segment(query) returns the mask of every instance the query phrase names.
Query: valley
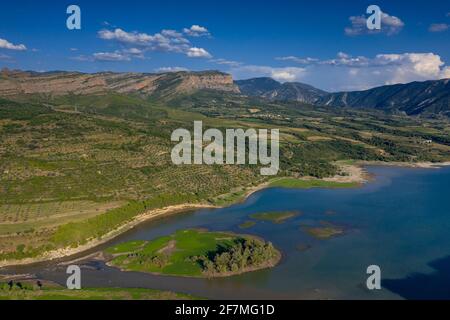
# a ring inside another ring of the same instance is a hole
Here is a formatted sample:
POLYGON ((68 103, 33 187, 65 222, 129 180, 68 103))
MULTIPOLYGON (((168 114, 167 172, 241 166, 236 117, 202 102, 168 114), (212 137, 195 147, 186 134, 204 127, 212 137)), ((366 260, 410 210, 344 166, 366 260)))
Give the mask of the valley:
POLYGON ((188 208, 222 206, 242 200, 250 191, 262 186, 305 188, 314 187, 355 187, 366 179, 352 180, 348 169, 363 163, 400 163, 410 165, 424 162, 438 163, 450 160, 450 127, 447 118, 419 118, 373 110, 316 106, 296 101, 276 101, 243 95, 228 75, 208 72, 190 74, 186 72, 154 75, 109 73, 90 75, 75 73, 28 74, 23 72, 4 71, 0 77, 0 255, 1 265, 17 264, 59 257, 91 247, 114 237, 143 220, 168 213, 164 208, 188 208), (192 129, 194 121, 202 120, 205 128, 280 129, 280 169, 277 182, 260 175, 261 166, 248 165, 234 166, 205 165, 173 166, 169 152, 174 145, 170 140, 171 133, 178 128, 192 129))

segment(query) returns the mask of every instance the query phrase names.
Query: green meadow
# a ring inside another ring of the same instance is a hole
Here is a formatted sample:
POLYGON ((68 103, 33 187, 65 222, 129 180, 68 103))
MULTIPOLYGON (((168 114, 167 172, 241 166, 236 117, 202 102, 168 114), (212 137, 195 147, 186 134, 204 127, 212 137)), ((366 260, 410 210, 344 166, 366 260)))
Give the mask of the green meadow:
POLYGON ((12 289, 5 283, 0 283, 0 300, 191 300, 195 298, 193 296, 173 292, 139 288, 83 288, 79 290, 69 290, 65 288, 57 286, 44 286, 40 289, 29 283, 22 283, 21 288, 14 285, 12 289))
POLYGON ((271 187, 292 188, 304 189, 317 188, 354 188, 360 185, 354 182, 350 182, 346 183, 342 182, 327 181, 321 180, 308 180, 292 178, 282 178, 271 182, 269 186, 271 187))
POLYGON ((109 248, 105 252, 112 257, 108 263, 113 266, 129 271, 136 271, 178 276, 201 277, 236 274, 261 267, 267 267, 265 258, 278 258, 280 253, 268 243, 247 235, 239 235, 223 232, 209 232, 201 230, 181 230, 172 235, 161 237, 151 241, 138 241, 128 242, 109 248))

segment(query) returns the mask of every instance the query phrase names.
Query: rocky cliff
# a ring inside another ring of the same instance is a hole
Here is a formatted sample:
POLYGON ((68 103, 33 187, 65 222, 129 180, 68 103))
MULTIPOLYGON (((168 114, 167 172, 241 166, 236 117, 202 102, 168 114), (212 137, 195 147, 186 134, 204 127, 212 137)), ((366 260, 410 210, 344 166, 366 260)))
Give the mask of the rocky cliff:
POLYGON ((74 72, 50 72, 44 73, 4 70, 0 74, 0 97, 11 97, 26 94, 46 94, 54 96, 73 94, 101 94, 106 92, 129 93, 134 93, 145 96, 169 97, 173 95, 190 93, 199 90, 205 89, 239 93, 238 87, 234 84, 231 75, 215 71, 163 73, 158 74, 140 73, 101 73, 89 74, 74 72))

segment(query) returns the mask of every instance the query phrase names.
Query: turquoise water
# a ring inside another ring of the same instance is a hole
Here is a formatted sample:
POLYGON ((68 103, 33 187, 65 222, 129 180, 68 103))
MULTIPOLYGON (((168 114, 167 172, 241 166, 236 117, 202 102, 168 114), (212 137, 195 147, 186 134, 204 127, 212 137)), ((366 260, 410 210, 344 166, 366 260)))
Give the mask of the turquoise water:
MULTIPOLYGON (((114 243, 136 239, 152 239, 185 228, 201 227, 213 230, 227 230, 258 235, 274 243, 284 254, 282 262, 275 268, 223 279, 210 280, 167 277, 120 271, 95 261, 87 261, 83 269, 83 286, 134 286, 176 290, 211 298, 271 298, 390 299, 441 298, 450 299, 450 222, 450 168, 436 169, 418 169, 379 167, 370 167, 367 169, 377 177, 374 181, 360 188, 340 190, 328 189, 297 190, 276 188, 263 190, 254 194, 243 203, 221 209, 197 211, 143 224, 115 241, 114 243), (259 222, 251 229, 239 230, 238 225, 249 219, 249 215, 260 212, 294 210, 302 214, 282 224, 259 222), (314 239, 302 230, 303 225, 318 226, 322 221, 345 227, 345 235, 325 240, 314 239), (365 286, 367 277, 366 268, 374 264, 380 266, 383 286, 382 290, 370 291, 365 286), (308 250, 298 250, 299 245, 308 250)), ((44 278, 64 282, 65 276, 63 266, 45 266, 32 271, 44 278)))

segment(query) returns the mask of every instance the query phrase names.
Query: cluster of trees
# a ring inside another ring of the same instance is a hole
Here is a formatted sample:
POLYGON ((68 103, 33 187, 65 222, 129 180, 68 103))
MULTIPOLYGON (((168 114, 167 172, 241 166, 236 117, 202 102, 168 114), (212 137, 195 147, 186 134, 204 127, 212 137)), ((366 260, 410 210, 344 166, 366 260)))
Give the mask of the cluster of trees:
POLYGON ((4 99, 0 98, 0 119, 25 120, 30 120, 42 114, 49 113, 53 111, 51 109, 42 105, 27 103, 23 103, 11 101, 4 99))
POLYGON ((154 267, 162 268, 167 265, 169 261, 169 257, 166 255, 154 255, 140 252, 138 253, 133 253, 127 254, 127 263, 133 261, 131 262, 136 263, 140 265, 149 266, 156 266, 154 267))
POLYGON ((365 160, 381 160, 379 154, 374 150, 342 140, 308 142, 298 146, 292 145, 287 148, 282 148, 281 164, 281 168, 288 173, 304 176, 310 176, 318 178, 333 176, 338 173, 338 168, 332 164, 333 161, 350 159, 365 160))
POLYGON ((241 239, 230 246, 225 248, 223 247, 217 251, 203 256, 192 257, 191 259, 201 264, 204 273, 209 275, 241 272, 247 269, 258 267, 271 261, 279 255, 278 251, 274 247, 271 242, 265 242, 255 239, 241 239))
POLYGON ((35 288, 40 289, 44 288, 43 287, 43 283, 39 280, 36 281, 36 286, 34 287, 31 283, 27 282, 28 283, 16 282, 10 279, 10 281, 6 283, 1 283, 0 281, 0 291, 4 291, 9 290, 9 291, 14 290, 34 290, 35 288))
MULTIPOLYGON (((384 138, 374 136, 368 139, 365 139, 366 142, 372 145, 382 149, 388 153, 393 160, 400 161, 410 161, 414 156, 418 156, 421 151, 417 148, 412 148, 405 145, 401 145, 392 140, 384 138)), ((382 159, 385 160, 392 160, 390 159, 382 159)))

